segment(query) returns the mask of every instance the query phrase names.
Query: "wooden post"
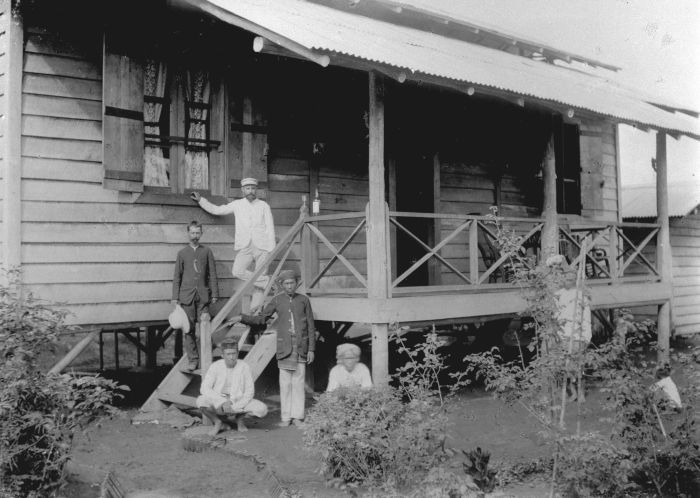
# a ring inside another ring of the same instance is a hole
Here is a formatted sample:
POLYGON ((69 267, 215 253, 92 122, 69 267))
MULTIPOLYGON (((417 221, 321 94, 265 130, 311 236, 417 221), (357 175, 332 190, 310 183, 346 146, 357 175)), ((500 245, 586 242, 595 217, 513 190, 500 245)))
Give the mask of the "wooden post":
MULTIPOLYGON (((304 282, 304 287, 308 293, 308 285, 319 272, 319 255, 318 238, 306 226, 302 231, 301 241, 302 245, 302 263, 304 268, 304 272, 301 276, 304 282)), ((312 156, 309 162, 309 201, 306 210, 303 214, 308 217, 310 208, 313 204, 317 190, 319 186, 319 160, 316 156, 312 156)))
POLYGON ((548 257, 558 253, 558 232, 557 209, 556 182, 556 171, 553 134, 548 146, 547 153, 542 167, 543 171, 543 195, 544 195, 542 215, 544 219, 544 225, 542 229, 541 240, 540 263, 544 263, 548 257))
POLYGON ((145 343, 146 355, 145 368, 152 371, 157 368, 157 354, 158 346, 156 338, 156 330, 151 327, 145 327, 146 336, 145 343))
MULTIPOLYGON (((441 178, 441 166, 439 154, 435 153, 433 157, 433 213, 440 214, 441 178)), ((434 257, 429 260, 429 285, 441 285, 441 270, 442 266, 438 260, 434 257)), ((437 218, 433 220, 431 245, 435 246, 442 240, 442 223, 441 219, 437 218)))
POLYGON ((608 255, 608 269, 610 273, 610 276, 613 281, 617 281, 620 275, 618 275, 619 271, 618 261, 619 249, 619 239, 616 225, 610 225, 609 231, 610 229, 608 255))
MULTIPOLYGON (((389 285, 388 276, 389 266, 387 244, 388 246, 387 207, 385 199, 384 132, 384 99, 385 87, 383 77, 374 72, 369 72, 369 201, 367 211, 367 251, 368 295, 370 299, 388 299, 389 285)), ((372 371, 374 384, 379 386, 388 385, 389 380, 388 361, 388 323, 372 323, 371 327, 372 339, 372 371)))
MULTIPOLYGON (((207 313, 200 316, 199 323, 195 326, 199 327, 200 339, 200 348, 199 352, 200 358, 200 366, 201 378, 203 381, 205 375, 209 368, 212 362, 211 325, 210 317, 207 313)), ((202 421, 203 425, 211 425, 211 422, 208 418, 203 416, 202 421)))
POLYGON ((469 246, 468 244, 469 252, 470 278, 472 285, 478 285, 479 281, 479 260, 478 239, 478 220, 473 219, 469 227, 469 246))
MULTIPOLYGON (((663 283, 671 284, 672 276, 672 258, 670 242, 667 172, 666 137, 664 132, 658 131, 656 143, 656 185, 657 207, 657 221, 660 227, 657 237, 657 266, 663 283)), ((659 306, 657 327, 658 341, 658 362, 663 363, 669 362, 669 346, 671 327, 671 305, 670 300, 659 306)))
POLYGON ((4 73, 6 82, 4 100, 6 108, 4 119, 0 121, 0 146, 3 168, 0 175, 3 179, 2 204, 2 225, 3 261, 5 269, 18 268, 21 263, 21 127, 22 105, 23 37, 23 24, 21 18, 11 13, 11 1, 2 1, 3 14, 0 18, 0 31, 5 30, 6 48, 3 64, 0 64, 0 73, 4 73))
POLYGON ((83 350, 101 333, 101 329, 98 328, 91 331, 82 339, 58 362, 49 370, 48 374, 57 374, 64 370, 83 350))

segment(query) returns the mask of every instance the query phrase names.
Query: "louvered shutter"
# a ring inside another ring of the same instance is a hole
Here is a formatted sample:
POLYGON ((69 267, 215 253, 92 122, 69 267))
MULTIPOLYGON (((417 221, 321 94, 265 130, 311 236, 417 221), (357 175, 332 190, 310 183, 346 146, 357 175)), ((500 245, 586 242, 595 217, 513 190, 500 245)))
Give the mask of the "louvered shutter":
POLYGON ((144 126, 143 122, 144 90, 144 64, 136 54, 136 43, 129 39, 129 31, 122 28, 121 32, 107 32, 105 36, 103 66, 103 139, 104 187, 108 189, 133 192, 143 192, 144 146, 144 126))
POLYGON ((264 96, 256 92, 238 92, 233 88, 229 100, 230 117, 228 171, 229 185, 229 197, 240 196, 240 179, 248 177, 255 177, 260 183, 260 187, 264 189, 267 185, 268 171, 268 127, 267 114, 264 107, 264 96))

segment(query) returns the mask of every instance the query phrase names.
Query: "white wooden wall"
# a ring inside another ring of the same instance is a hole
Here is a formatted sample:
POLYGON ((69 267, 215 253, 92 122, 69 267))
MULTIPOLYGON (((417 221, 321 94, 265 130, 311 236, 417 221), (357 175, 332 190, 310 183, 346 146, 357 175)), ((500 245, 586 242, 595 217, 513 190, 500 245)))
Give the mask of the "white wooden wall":
MULTIPOLYGON (((7 49, 7 24, 10 18, 9 11, 10 0, 0 0, 0 224, 3 220, 4 204, 2 198, 4 194, 4 186, 3 181, 5 164, 3 160, 5 153, 5 147, 4 142, 6 133, 7 121, 5 118, 6 98, 6 87, 7 59, 6 55, 7 49)), ((0 262, 4 262, 2 236, 2 231, 0 231, 0 262)))
POLYGON ((230 266, 232 261, 232 227, 222 224, 231 221, 207 216, 199 207, 133 204, 136 195, 103 189, 101 110, 102 88, 101 38, 97 35, 69 43, 39 29, 27 29, 23 81, 22 160, 22 259, 25 283, 41 298, 67 305, 72 323, 103 323, 166 319, 169 312, 173 266, 177 251, 187 242, 185 225, 194 218, 206 224, 202 242, 212 248, 219 263, 220 288, 225 297, 231 290, 230 266))
POLYGON ((582 133, 593 133, 600 137, 600 142, 596 145, 600 150, 587 151, 583 148, 581 149, 582 167, 581 177, 582 197, 582 218, 609 221, 617 221, 618 217, 617 158, 617 137, 615 125, 601 119, 599 120, 583 120, 580 126, 582 133), (585 157, 587 153, 595 157, 595 161, 601 160, 600 171, 587 168, 585 157), (601 192, 595 192, 598 188, 601 192))
POLYGON ((670 232, 673 262, 673 320, 676 334, 700 333, 700 213, 680 218, 672 218, 670 222, 670 232))

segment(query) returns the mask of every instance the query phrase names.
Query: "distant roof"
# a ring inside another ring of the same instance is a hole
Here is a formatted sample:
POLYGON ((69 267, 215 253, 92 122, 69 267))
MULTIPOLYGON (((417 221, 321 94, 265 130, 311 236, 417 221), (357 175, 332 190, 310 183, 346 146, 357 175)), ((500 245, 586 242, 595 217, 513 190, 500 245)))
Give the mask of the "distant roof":
MULTIPOLYGON (((656 200, 656 185, 636 185, 622 188, 622 218, 653 218, 657 217, 656 200)), ((700 205, 700 182, 673 183, 668 185, 669 195, 669 217, 682 217, 688 215, 700 205)))
POLYGON ((524 106, 530 100, 544 105, 591 112, 613 118, 617 121, 700 138, 700 120, 687 115, 671 112, 649 103, 644 96, 611 80, 570 68, 534 60, 467 42, 346 12, 301 0, 275 0, 273 9, 269 0, 185 0, 225 21, 257 34, 293 52, 307 57, 309 51, 328 57, 332 64, 347 65, 347 59, 359 62, 362 66, 398 75, 399 81, 403 78, 432 83, 472 93, 497 94, 502 97, 524 98, 524 106))

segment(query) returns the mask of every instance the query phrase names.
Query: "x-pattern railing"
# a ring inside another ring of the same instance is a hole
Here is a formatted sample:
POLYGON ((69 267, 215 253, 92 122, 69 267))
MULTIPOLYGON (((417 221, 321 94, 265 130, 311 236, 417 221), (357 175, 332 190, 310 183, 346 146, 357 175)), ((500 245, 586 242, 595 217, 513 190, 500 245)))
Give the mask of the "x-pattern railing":
POLYGON ((630 279, 636 277, 624 274, 635 261, 650 274, 659 277, 659 270, 643 253, 657 234, 660 226, 653 224, 629 223, 610 223, 606 225, 559 227, 561 239, 569 242, 578 253, 571 257, 571 265, 576 267, 580 264, 590 264, 598 278, 618 279, 623 278, 630 279), (625 229, 632 229, 648 231, 639 242, 635 242, 625 233, 625 229), (586 242, 586 252, 582 254, 582 244, 586 242))
POLYGON ((332 266, 339 262, 354 276, 364 289, 368 288, 366 277, 342 254, 353 242, 366 226, 366 216, 365 212, 355 212, 330 215, 326 215, 307 217, 304 221, 304 229, 309 230, 328 248, 331 253, 331 257, 314 277, 311 278, 306 286, 307 291, 314 289, 320 281, 328 272, 332 266), (342 220, 340 219, 358 219, 360 220, 340 246, 336 247, 323 233, 317 226, 317 222, 328 221, 342 220))
MULTIPOLYGON (((511 255, 497 250, 497 236, 494 230, 488 225, 494 221, 491 217, 468 215, 424 213, 397 212, 391 211, 389 215, 389 222, 400 232, 405 234, 426 252, 392 281, 392 288, 395 289, 419 268, 432 259, 437 261, 470 288, 486 284, 510 262, 511 255), (457 223, 457 227, 453 229, 432 247, 424 241, 399 220, 405 218, 420 218, 432 220, 437 224, 447 220, 457 223), (454 241, 463 232, 468 232, 468 243, 464 246, 464 256, 468 256, 469 264, 469 274, 464 273, 439 252, 454 241), (480 260, 485 267, 480 273, 480 260)), ((525 232, 519 239, 523 247, 541 231, 543 223, 538 220, 514 218, 499 218, 500 223, 506 223, 510 226, 525 224, 525 232)))

